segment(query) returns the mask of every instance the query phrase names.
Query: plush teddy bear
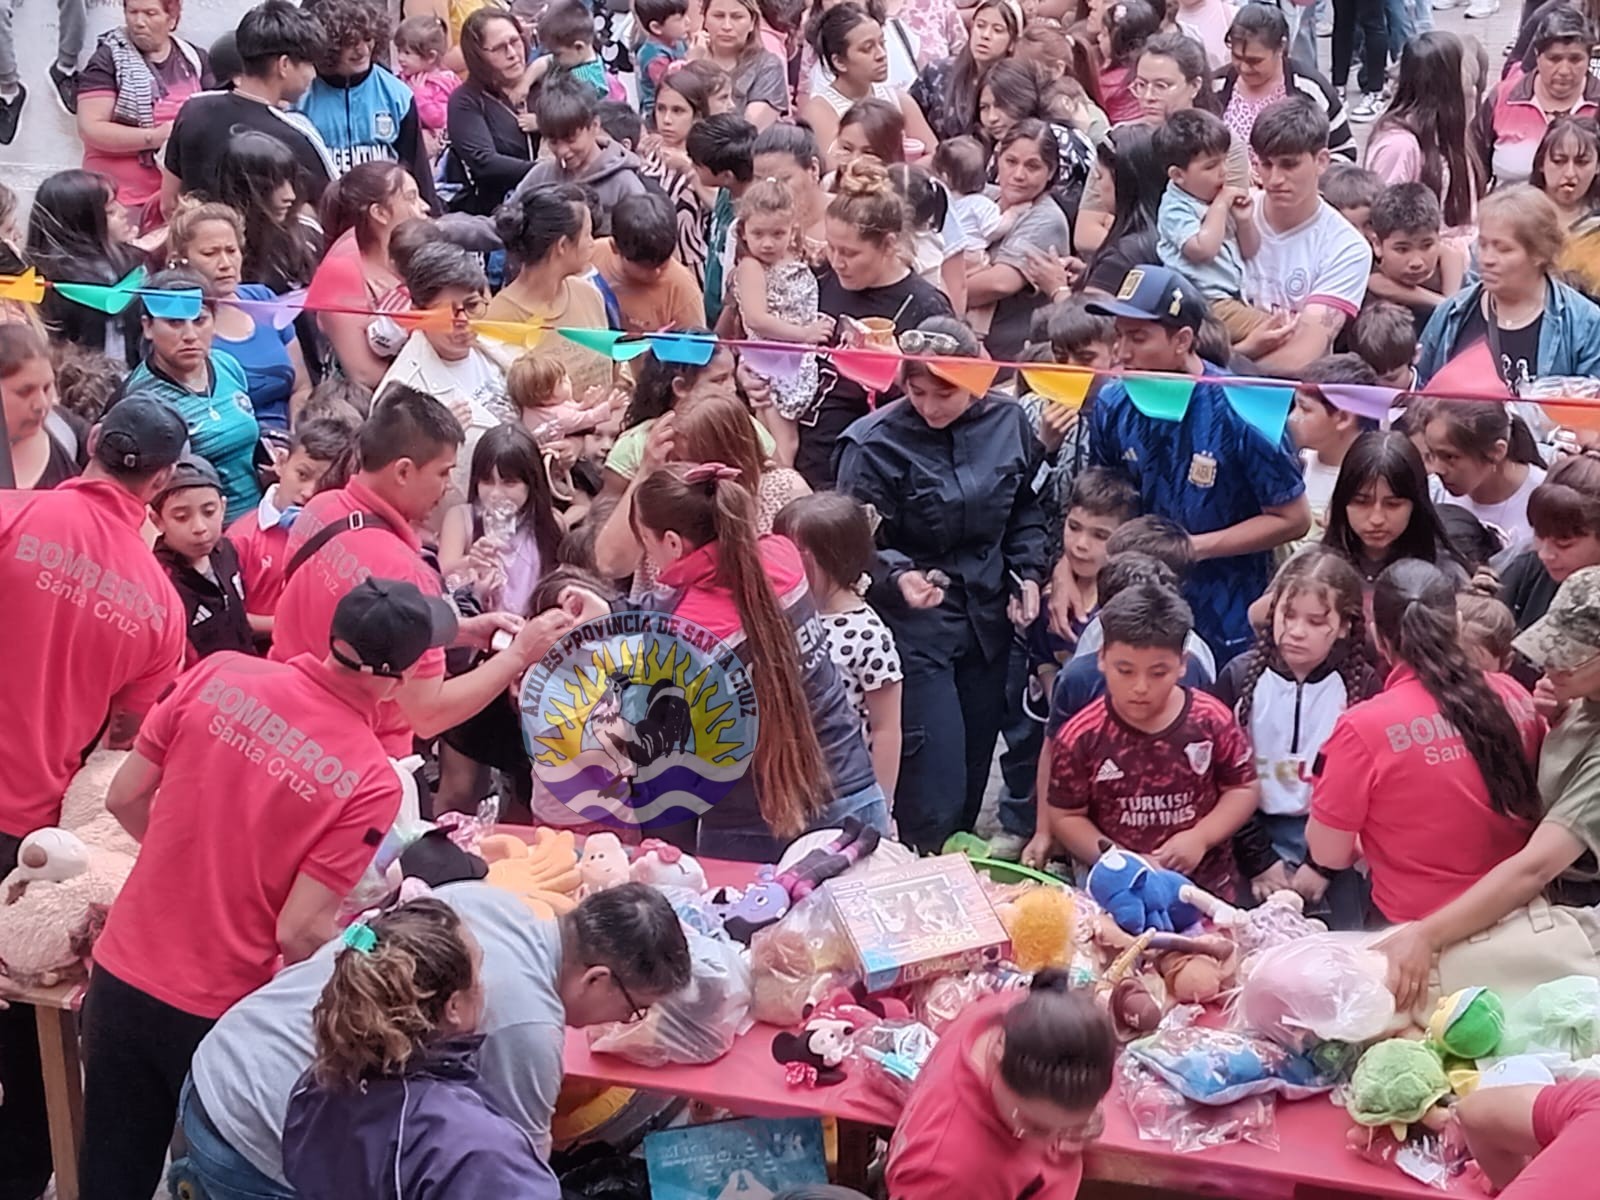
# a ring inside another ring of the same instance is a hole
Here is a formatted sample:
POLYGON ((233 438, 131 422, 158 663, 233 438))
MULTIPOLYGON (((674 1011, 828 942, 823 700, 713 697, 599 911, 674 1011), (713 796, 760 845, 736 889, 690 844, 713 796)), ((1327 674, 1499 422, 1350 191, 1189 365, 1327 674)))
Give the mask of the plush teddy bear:
POLYGON ((630 867, 626 853, 619 838, 615 834, 602 832, 589 835, 584 842, 582 854, 577 863, 577 869, 582 882, 579 897, 586 897, 629 881, 630 867))

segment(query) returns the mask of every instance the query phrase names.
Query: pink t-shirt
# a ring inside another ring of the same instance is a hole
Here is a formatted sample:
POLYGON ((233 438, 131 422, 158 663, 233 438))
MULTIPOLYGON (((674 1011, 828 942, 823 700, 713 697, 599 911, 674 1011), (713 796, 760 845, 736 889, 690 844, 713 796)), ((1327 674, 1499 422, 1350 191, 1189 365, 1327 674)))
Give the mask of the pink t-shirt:
POLYGON ((1236 13, 1236 7, 1225 0, 1203 0, 1197 5, 1186 7, 1180 3, 1176 15, 1178 30, 1200 44, 1206 51, 1209 66, 1215 71, 1227 66, 1232 56, 1226 42, 1226 35, 1236 13))
MULTIPOLYGON (((1286 98, 1287 94, 1285 84, 1281 81, 1271 93, 1259 98, 1246 97, 1236 86, 1223 115, 1225 122, 1240 142, 1249 148, 1251 133, 1256 120, 1264 109, 1270 105, 1286 98)), ((1250 155, 1252 163, 1256 164, 1256 157, 1252 148, 1250 155)))

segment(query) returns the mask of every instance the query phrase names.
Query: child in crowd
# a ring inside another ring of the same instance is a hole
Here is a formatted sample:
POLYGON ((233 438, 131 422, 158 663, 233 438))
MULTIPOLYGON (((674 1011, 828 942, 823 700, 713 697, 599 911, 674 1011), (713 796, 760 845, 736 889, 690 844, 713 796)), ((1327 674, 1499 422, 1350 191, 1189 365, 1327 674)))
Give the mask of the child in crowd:
POLYGON ((641 334, 670 328, 681 330, 703 326, 705 319, 703 295, 691 269, 675 257, 680 229, 671 200, 659 193, 649 192, 621 200, 611 214, 612 238, 596 240, 592 260, 600 281, 616 305, 620 326, 632 334, 641 334))
POLYGON ((441 901, 424 898, 349 926, 313 1014, 315 1061, 290 1098, 283 1138, 283 1171, 295 1194, 309 1200, 337 1200, 391 1190, 400 1197, 451 1194, 559 1199, 560 1186, 526 1130, 497 1111, 478 1083, 477 1055, 481 1039, 473 1036, 483 1018, 482 950, 455 912, 441 901))
POLYGON ((1371 237, 1370 220, 1372 207, 1386 187, 1381 178, 1372 171, 1346 163, 1334 163, 1325 170, 1319 183, 1320 195, 1364 236, 1371 237))
POLYGON ((445 20, 433 15, 419 15, 402 20, 394 34, 395 65, 399 76, 410 88, 415 98, 418 117, 430 158, 437 159, 443 144, 449 96, 461 82, 459 76, 441 65, 450 47, 449 29, 445 20))
POLYGON ((1498 599, 1467 591, 1457 596, 1457 611, 1462 645, 1470 661, 1479 669, 1487 673, 1509 672, 1513 662, 1513 642, 1518 632, 1515 618, 1507 605, 1498 599))
POLYGON ((1233 135, 1221 118, 1198 107, 1176 111, 1154 130, 1152 146, 1157 161, 1164 165, 1168 181, 1160 203, 1157 225, 1157 247, 1162 264, 1191 280, 1236 342, 1267 320, 1267 315, 1250 307, 1242 299, 1244 262, 1254 257, 1260 246, 1260 232, 1255 221, 1254 202, 1248 191, 1226 186, 1226 162, 1233 135))
POLYGON ((303 413, 295 428, 289 453, 277 470, 278 480, 267 489, 259 506, 230 524, 225 535, 237 557, 249 626, 260 642, 270 642, 278 601, 286 584, 287 546, 290 527, 307 501, 315 494, 331 465, 352 453, 356 439, 352 426, 329 417, 306 419, 303 413))
MULTIPOLYGON (((627 101, 626 93, 616 76, 607 71, 597 52, 594 16, 587 7, 572 0, 564 0, 549 6, 537 20, 537 31, 541 58, 536 61, 530 76, 534 83, 544 82, 545 87, 557 82, 564 76, 581 85, 597 102, 604 100, 627 101)), ((541 116, 540 131, 545 128, 541 116)))
POLYGON ((575 81, 551 80, 541 91, 537 104, 538 128, 551 156, 540 160, 527 174, 513 194, 512 203, 529 190, 542 185, 569 183, 581 185, 593 193, 593 232, 598 238, 611 235, 611 214, 618 202, 629 196, 644 194, 648 189, 639 176, 640 159, 620 145, 603 139, 599 118, 599 101, 588 87, 575 81))
POLYGON ((210 654, 224 650, 254 653, 254 644, 246 612, 238 556, 232 544, 222 537, 224 502, 220 479, 213 467, 203 459, 185 458, 178 463, 168 486, 153 497, 148 508, 158 535, 153 550, 183 601, 187 626, 186 667, 210 654))
MULTIPOLYGON (((967 271, 964 256, 960 250, 958 228, 950 216, 949 195, 922 166, 896 163, 888 167, 889 182, 904 199, 911 214, 911 267, 921 278, 944 293, 956 313, 967 312, 967 271), (945 241, 948 229, 950 244, 945 241)), ((867 101, 852 107, 852 112, 867 101)))
POLYGON ((1411 311, 1417 331, 1423 329, 1440 303, 1461 288, 1467 267, 1466 254, 1459 244, 1441 239, 1442 210, 1435 192, 1422 182, 1398 183, 1385 188, 1371 206, 1369 236, 1374 248, 1374 263, 1368 286, 1368 298, 1399 303, 1411 311))
POLYGON ((633 8, 636 25, 645 35, 635 57, 639 96, 639 113, 652 128, 656 93, 661 81, 674 65, 687 60, 690 25, 688 14, 688 0, 634 0, 633 8))
POLYGON ((1395 303, 1380 301, 1367 304, 1357 316, 1350 330, 1349 347, 1373 372, 1377 384, 1406 391, 1414 389, 1417 381, 1415 365, 1418 326, 1412 310, 1395 303))
POLYGON ((479 608, 526 615, 529 600, 543 570, 553 564, 562 529, 554 511, 540 446, 522 425, 504 424, 485 431, 472 452, 466 502, 447 511, 439 536, 439 568, 455 592, 461 580, 471 587, 479 608))
POLYGON ((56 347, 56 398, 61 408, 89 425, 98 422, 113 398, 120 391, 126 370, 102 352, 85 349, 68 344, 56 347))
POLYGON ((1054 306, 1050 311, 1045 324, 1046 335, 1055 362, 1080 366, 1103 371, 1114 365, 1115 320, 1089 311, 1082 300, 1074 299, 1054 306))
POLYGON ((1327 529, 1323 542, 1349 559, 1370 586, 1387 566, 1403 558, 1416 558, 1436 565, 1465 584, 1469 573, 1442 524, 1429 492, 1429 477, 1413 441, 1399 431, 1361 433, 1344 457, 1328 508, 1327 529))
POLYGON ((1104 841, 1151 857, 1156 864, 1187 875, 1195 884, 1224 899, 1236 894, 1238 881, 1230 839, 1255 813, 1260 791, 1251 747, 1229 710, 1213 696, 1180 685, 1185 665, 1185 644, 1194 624, 1189 607, 1175 591, 1152 583, 1131 586, 1104 604, 1100 616, 1105 638, 1100 654, 1107 691, 1060 729, 1053 739, 1048 797, 1050 837, 1082 864, 1097 861, 1104 841))
POLYGON ((999 225, 1001 216, 997 202, 986 194, 988 153, 982 142, 974 136, 964 135, 940 143, 932 156, 931 166, 934 176, 944 183, 950 194, 950 206, 963 234, 962 252, 983 256, 999 225))
MULTIPOLYGON (((828 341, 834 330, 834 318, 818 313, 818 280, 802 256, 803 229, 794 196, 787 186, 774 178, 753 182, 738 202, 740 257, 735 268, 731 297, 747 334, 752 338, 817 345, 828 341)), ((771 380, 772 404, 762 410, 762 418, 778 444, 777 457, 780 463, 792 464, 798 444, 798 423, 817 401, 818 375, 816 355, 799 356, 796 369, 790 378, 771 380)))
POLYGON ((1310 904, 1321 901, 1326 890, 1333 928, 1360 929, 1363 909, 1359 878, 1352 872, 1341 872, 1325 890, 1323 876, 1306 866, 1305 828, 1310 806, 1312 768, 1323 743, 1346 708, 1375 694, 1379 683, 1363 655, 1365 633, 1361 579, 1349 562, 1332 550, 1312 546, 1281 566, 1268 593, 1269 618, 1262 628, 1255 648, 1226 665, 1218 678, 1213 692, 1235 714, 1253 749, 1260 782, 1260 811, 1278 863, 1251 882, 1257 900, 1292 885, 1310 904))
POLYGON ((731 113, 720 113, 692 125, 684 146, 695 171, 695 177, 702 191, 714 193, 707 239, 708 249, 704 280, 704 296, 708 326, 718 328, 732 274, 737 245, 734 235, 735 206, 754 180, 753 148, 757 132, 753 124, 731 113))
POLYGON ((1377 428, 1376 421, 1358 416, 1332 404, 1318 385, 1331 384, 1375 385, 1378 381, 1373 369, 1356 354, 1328 355, 1313 361, 1300 372, 1302 379, 1296 389, 1287 422, 1290 435, 1303 460, 1306 493, 1312 512, 1312 536, 1317 536, 1327 523, 1327 511, 1345 455, 1363 431, 1377 428))
POLYGON ((830 654, 840 671, 848 695, 859 717, 878 781, 886 797, 892 797, 898 779, 901 750, 901 666, 893 635, 862 597, 876 554, 868 512, 856 500, 836 492, 824 492, 790 501, 777 515, 772 532, 789 538, 798 547, 808 583, 827 637, 830 654))
POLYGON ((1162 16, 1148 0, 1114 0, 1104 7, 1099 20, 1098 47, 1102 61, 1098 82, 1104 110, 1112 125, 1137 120, 1140 114, 1140 104, 1131 87, 1135 62, 1146 41, 1160 31, 1162 16))

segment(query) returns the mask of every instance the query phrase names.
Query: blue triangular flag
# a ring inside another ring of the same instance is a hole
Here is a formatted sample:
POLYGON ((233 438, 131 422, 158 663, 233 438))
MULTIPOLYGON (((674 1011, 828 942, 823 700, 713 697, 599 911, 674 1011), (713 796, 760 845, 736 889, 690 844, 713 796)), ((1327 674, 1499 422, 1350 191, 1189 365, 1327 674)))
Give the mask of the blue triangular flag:
POLYGON ((1233 410, 1241 419, 1261 433, 1269 442, 1276 444, 1282 437, 1288 412, 1293 402, 1294 389, 1289 386, 1269 384, 1226 383, 1222 386, 1233 410))

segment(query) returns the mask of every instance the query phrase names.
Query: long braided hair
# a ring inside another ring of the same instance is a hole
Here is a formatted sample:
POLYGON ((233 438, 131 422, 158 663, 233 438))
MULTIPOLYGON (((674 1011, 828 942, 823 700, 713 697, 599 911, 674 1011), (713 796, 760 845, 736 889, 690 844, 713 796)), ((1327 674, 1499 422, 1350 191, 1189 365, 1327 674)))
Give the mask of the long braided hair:
POLYGON ((1373 621, 1382 644, 1391 658, 1409 666, 1438 705, 1441 715, 1458 730, 1485 783, 1493 810, 1500 814, 1535 822, 1543 813, 1534 768, 1524 751, 1523 738, 1506 704, 1490 687, 1482 671, 1471 663, 1460 643, 1455 585, 1437 566, 1414 559, 1404 559, 1386 568, 1378 578, 1373 597, 1373 621))
POLYGON ((1268 669, 1284 666, 1275 641, 1275 618, 1279 605, 1290 597, 1309 594, 1326 604, 1345 623, 1346 631, 1329 651, 1346 689, 1347 703, 1354 703, 1371 690, 1371 676, 1360 654, 1365 641, 1365 620, 1361 578, 1350 563, 1336 551, 1313 545, 1286 562, 1278 571, 1270 587, 1267 622, 1258 634, 1255 652, 1242 680, 1236 710, 1239 725, 1249 734, 1255 687, 1268 669))

